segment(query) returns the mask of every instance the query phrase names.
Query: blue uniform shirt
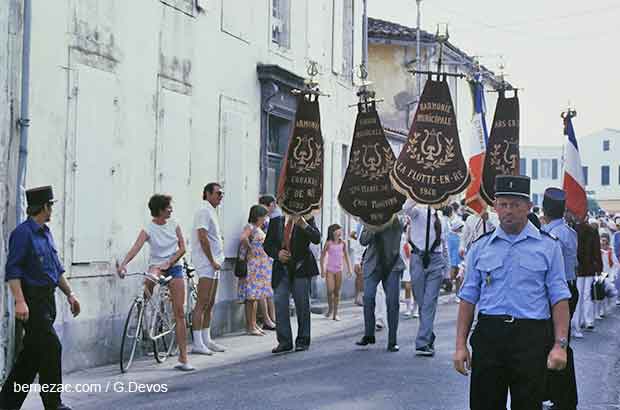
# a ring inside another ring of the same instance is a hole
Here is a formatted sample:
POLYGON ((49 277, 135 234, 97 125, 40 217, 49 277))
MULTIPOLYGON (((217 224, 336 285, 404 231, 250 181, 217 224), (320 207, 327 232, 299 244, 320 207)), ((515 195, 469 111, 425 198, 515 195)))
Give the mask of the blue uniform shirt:
POLYGON ((24 283, 33 286, 57 286, 60 277, 65 271, 59 259, 52 235, 47 225, 40 225, 30 218, 21 224, 11 233, 9 241, 9 249, 6 267, 5 281, 19 279, 24 283))
POLYGON ((548 224, 543 225, 541 229, 558 238, 560 243, 563 256, 566 278, 567 281, 571 281, 576 279, 577 253, 577 246, 578 240, 576 231, 565 223, 564 219, 560 218, 552 221, 548 224))
POLYGON ((559 242, 548 236, 541 233, 529 222, 521 233, 511 238, 499 227, 491 233, 482 237, 473 244, 467 256, 465 280, 458 297, 472 304, 477 304, 480 312, 489 315, 508 315, 521 319, 550 319, 550 306, 571 297, 565 278, 563 258, 559 242))

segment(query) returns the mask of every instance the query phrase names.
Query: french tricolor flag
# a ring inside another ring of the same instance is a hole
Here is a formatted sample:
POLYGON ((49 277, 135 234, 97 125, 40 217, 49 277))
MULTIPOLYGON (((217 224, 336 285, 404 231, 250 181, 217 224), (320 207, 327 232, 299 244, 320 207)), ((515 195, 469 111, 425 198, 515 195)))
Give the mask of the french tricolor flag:
POLYGON ((564 133, 568 138, 565 148, 564 175, 563 188, 566 193, 566 206, 568 210, 576 216, 581 219, 585 218, 587 211, 587 200, 585 188, 585 180, 577 142, 572 122, 572 118, 575 114, 569 111, 564 117, 564 133))
POLYGON ((480 191, 486 146, 488 139, 488 132, 485 118, 486 108, 483 85, 477 75, 474 81, 470 82, 474 103, 474 111, 472 119, 471 136, 470 146, 472 155, 469 160, 469 167, 471 178, 471 182, 466 191, 465 200, 465 204, 480 215, 486 209, 487 205, 480 195, 480 191))

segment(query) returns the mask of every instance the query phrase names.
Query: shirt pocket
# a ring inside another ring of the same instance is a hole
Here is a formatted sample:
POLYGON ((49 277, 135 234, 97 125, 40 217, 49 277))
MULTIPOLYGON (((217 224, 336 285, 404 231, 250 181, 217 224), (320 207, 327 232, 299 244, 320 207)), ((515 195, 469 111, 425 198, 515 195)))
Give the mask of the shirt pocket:
POLYGON ((506 271, 503 267, 503 262, 501 258, 493 254, 486 254, 479 257, 474 266, 480 273, 482 282, 481 287, 483 288, 492 287, 495 281, 503 281, 506 275, 506 271))
POLYGON ((520 284, 519 285, 532 290, 538 289, 542 289, 545 281, 545 275, 547 271, 547 264, 542 256, 530 255, 520 255, 519 260, 520 275, 518 275, 520 284))

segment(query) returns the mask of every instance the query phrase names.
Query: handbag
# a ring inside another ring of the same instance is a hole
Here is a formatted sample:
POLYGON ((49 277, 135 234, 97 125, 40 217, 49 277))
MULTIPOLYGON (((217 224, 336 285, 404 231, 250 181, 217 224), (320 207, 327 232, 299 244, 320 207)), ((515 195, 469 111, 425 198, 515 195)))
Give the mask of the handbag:
POLYGON ((244 247, 244 243, 242 240, 238 248, 237 257, 234 268, 234 275, 238 278, 242 279, 246 277, 248 273, 247 270, 247 248, 245 254, 243 254, 244 247))
POLYGON ((601 301, 605 299, 605 285, 604 280, 600 279, 601 278, 596 277, 594 281, 592 282, 591 293, 591 299, 594 301, 601 301))

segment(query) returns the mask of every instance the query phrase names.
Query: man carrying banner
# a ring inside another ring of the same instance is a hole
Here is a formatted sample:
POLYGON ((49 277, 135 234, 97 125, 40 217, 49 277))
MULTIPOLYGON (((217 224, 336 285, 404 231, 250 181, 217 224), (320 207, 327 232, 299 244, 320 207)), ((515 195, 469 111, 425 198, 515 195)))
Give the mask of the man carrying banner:
POLYGON ((465 281, 461 289, 454 360, 455 369, 465 376, 471 368, 470 409, 476 410, 505 409, 509 390, 512 409, 528 410, 541 409, 543 400, 546 370, 564 370, 567 362, 569 312, 568 301, 571 295, 566 283, 563 258, 559 242, 544 231, 537 230, 526 218, 531 208, 529 177, 504 175, 496 177, 494 205, 500 220, 500 226, 474 243, 467 257, 465 281), (477 325, 470 339, 473 353, 471 357, 467 343, 476 305, 479 310, 477 325), (548 319, 553 318, 555 344, 549 353, 548 347, 549 331, 548 319))
POLYGON ((318 98, 320 91, 307 89, 297 95, 298 106, 294 126, 278 183, 278 204, 286 215, 278 216, 270 221, 264 245, 267 255, 273 259, 272 284, 276 314, 276 329, 278 344, 271 352, 275 354, 293 350, 293 341, 290 320, 289 302, 291 294, 294 299, 298 324, 298 332, 294 347, 296 351, 309 350, 311 335, 310 312, 309 298, 311 278, 319 274, 316 259, 310 248, 310 244, 320 244, 321 234, 315 223, 312 212, 319 210, 322 202, 323 180, 323 142, 321 133, 320 114, 318 98))
POLYGON ((428 235, 426 235, 427 215, 427 208, 416 206, 415 202, 408 200, 403 209, 411 221, 409 241, 412 248, 412 253, 410 261, 410 274, 415 298, 419 306, 419 316, 420 323, 416 340, 416 355, 423 356, 435 356, 434 343, 436 337, 434 331, 434 321, 436 313, 439 294, 443 277, 448 267, 446 256, 447 250, 441 222, 436 210, 432 213, 428 235), (427 236, 430 248, 426 251, 427 236))

